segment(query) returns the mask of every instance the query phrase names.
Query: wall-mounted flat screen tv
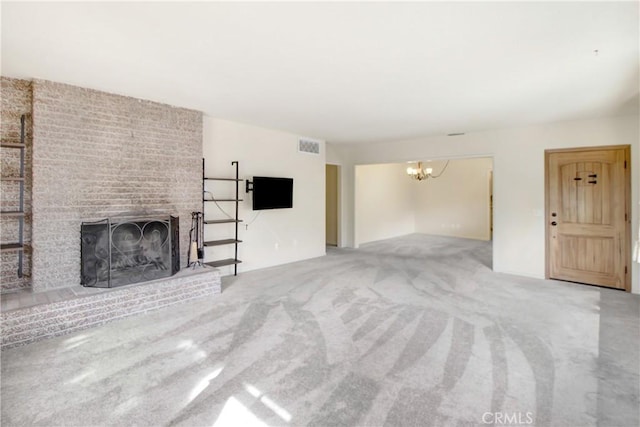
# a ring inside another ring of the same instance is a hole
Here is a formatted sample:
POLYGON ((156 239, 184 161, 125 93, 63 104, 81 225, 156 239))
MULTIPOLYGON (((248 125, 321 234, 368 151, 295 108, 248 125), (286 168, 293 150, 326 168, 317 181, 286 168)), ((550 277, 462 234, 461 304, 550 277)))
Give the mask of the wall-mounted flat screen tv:
POLYGON ((253 210, 281 209, 286 208, 292 208, 293 194, 293 178, 264 177, 256 176, 253 179, 253 210))

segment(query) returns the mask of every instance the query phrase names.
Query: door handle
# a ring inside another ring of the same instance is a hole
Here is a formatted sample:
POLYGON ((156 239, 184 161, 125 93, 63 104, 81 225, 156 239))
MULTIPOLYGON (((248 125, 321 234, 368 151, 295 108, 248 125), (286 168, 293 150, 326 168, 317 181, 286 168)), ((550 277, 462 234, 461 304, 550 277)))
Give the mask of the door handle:
POLYGON ((556 226, 557 224, 557 222, 556 221, 552 221, 551 224, 552 226, 556 226))

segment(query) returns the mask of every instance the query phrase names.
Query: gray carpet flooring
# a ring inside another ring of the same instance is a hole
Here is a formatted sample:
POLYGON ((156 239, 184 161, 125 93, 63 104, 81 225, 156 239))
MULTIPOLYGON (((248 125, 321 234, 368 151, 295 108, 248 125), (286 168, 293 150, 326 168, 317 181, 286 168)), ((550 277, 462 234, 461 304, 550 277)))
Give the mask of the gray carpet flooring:
POLYGON ((2 352, 1 404, 2 426, 57 425, 304 426, 459 426, 486 425, 587 426, 639 426, 640 298, 623 292, 569 283, 525 278, 491 272, 491 243, 417 234, 364 245, 359 249, 333 249, 324 257, 224 278, 222 295, 111 323, 100 327, 2 352))

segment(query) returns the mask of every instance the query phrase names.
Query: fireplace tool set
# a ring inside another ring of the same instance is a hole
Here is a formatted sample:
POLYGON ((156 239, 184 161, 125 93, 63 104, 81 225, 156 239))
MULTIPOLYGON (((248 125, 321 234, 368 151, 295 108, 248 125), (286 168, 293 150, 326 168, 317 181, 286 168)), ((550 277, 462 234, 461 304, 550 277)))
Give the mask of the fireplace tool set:
POLYGON ((192 225, 189 233, 190 237, 190 241, 188 257, 189 262, 188 266, 194 268, 203 266, 204 250, 203 243, 204 241, 203 212, 192 212, 192 225))

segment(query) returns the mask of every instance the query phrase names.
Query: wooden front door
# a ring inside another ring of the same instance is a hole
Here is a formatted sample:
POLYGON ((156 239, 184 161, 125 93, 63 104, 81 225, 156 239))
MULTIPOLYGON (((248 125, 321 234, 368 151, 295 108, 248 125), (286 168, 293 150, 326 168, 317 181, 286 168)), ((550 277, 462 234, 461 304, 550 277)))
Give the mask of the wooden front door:
POLYGON ((630 275, 628 271, 630 236, 629 207, 630 203, 629 147, 614 146, 566 150, 546 151, 547 241, 547 278, 556 279, 630 290, 630 275))

